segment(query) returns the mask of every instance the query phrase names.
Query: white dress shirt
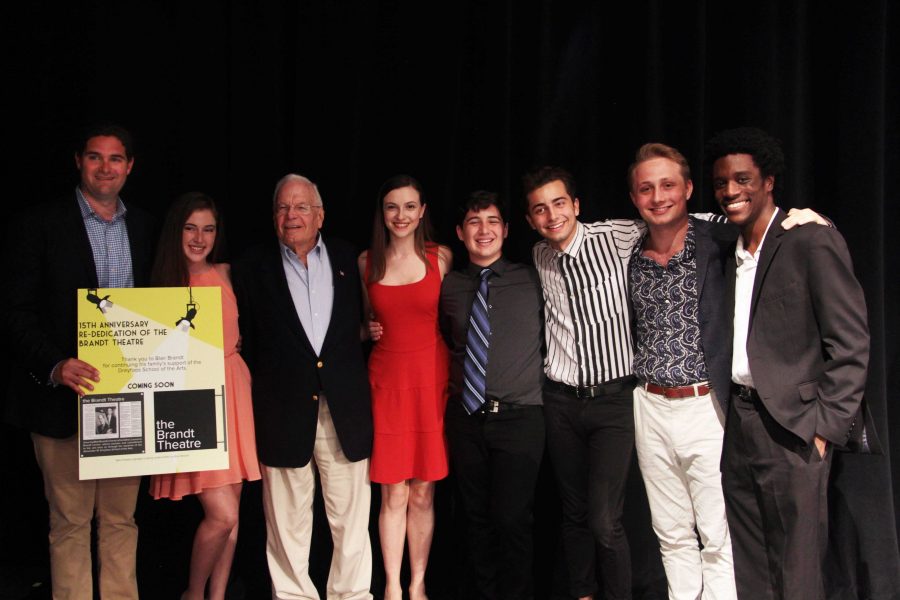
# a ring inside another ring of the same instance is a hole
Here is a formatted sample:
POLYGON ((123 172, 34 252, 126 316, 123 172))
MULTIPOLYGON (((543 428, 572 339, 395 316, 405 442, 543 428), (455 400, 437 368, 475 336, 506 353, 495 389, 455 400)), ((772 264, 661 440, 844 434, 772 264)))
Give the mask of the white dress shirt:
POLYGON ((740 385, 754 387, 746 349, 749 326, 752 296, 755 277, 759 256, 769 230, 779 211, 777 207, 772 215, 759 245, 753 255, 745 249, 742 235, 738 237, 735 253, 737 267, 736 269, 733 349, 732 372, 732 381, 740 385))

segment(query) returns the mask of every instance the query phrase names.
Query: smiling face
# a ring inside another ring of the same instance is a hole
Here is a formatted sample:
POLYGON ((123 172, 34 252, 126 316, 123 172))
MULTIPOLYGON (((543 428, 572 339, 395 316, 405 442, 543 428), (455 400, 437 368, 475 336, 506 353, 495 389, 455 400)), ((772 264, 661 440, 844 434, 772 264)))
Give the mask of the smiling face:
POLYGON ((201 209, 193 212, 184 223, 182 237, 182 246, 190 272, 199 272, 206 268, 208 257, 214 247, 217 233, 217 224, 216 219, 212 211, 208 209, 201 209))
POLYGON ((577 222, 576 218, 579 213, 579 201, 570 197, 563 182, 559 180, 554 180, 534 190, 528 194, 528 211, 526 218, 531 227, 547 240, 550 246, 556 250, 560 251, 566 248, 575 236, 577 222))
POLYGON ((468 252, 470 261, 474 264, 484 267, 488 266, 501 257, 503 241, 507 237, 508 229, 496 205, 491 205, 481 210, 469 210, 466 214, 461 225, 456 226, 457 236, 464 244, 468 252))
POLYGON ((716 199, 729 221, 746 231, 751 229, 764 218, 766 225, 774 209, 774 201, 772 193, 774 186, 774 176, 763 176, 750 154, 731 154, 721 157, 714 162, 712 172, 713 187, 716 199))
POLYGON ((275 213, 274 217, 277 236, 284 245, 290 248, 299 256, 304 255, 315 246, 318 233, 324 221, 324 209, 319 198, 311 184, 303 181, 289 180, 279 190, 274 206, 275 213))
POLYGON ((393 189, 385 195, 382 204, 382 212, 384 224, 392 238, 402 238, 414 235, 425 212, 425 206, 421 202, 419 192, 410 186, 393 189))
POLYGON ((641 162, 635 167, 632 178, 631 198, 643 219, 651 229, 658 227, 681 227, 687 222, 687 202, 692 193, 693 186, 690 180, 685 181, 680 164, 667 158, 658 157, 641 162))
POLYGON ((120 192, 133 166, 133 158, 128 159, 124 145, 116 136, 96 136, 89 139, 81 153, 75 155, 76 165, 81 175, 81 189, 87 199, 103 203, 109 203, 117 201, 120 192))

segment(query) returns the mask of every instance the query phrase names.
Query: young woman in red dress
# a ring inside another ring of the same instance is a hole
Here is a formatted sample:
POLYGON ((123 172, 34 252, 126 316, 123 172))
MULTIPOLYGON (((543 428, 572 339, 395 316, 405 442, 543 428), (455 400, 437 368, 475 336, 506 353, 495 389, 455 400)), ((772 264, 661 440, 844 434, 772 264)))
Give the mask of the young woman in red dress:
POLYGON ((224 600, 238 533, 238 519, 242 482, 261 479, 256 452, 251 397, 251 380, 249 370, 239 354, 238 312, 230 281, 228 264, 215 262, 223 245, 222 224, 214 201, 206 195, 194 192, 180 196, 168 211, 159 244, 152 277, 154 285, 167 287, 192 286, 220 286, 222 291, 223 337, 225 355, 226 403, 229 449, 229 468, 222 470, 158 475, 151 477, 150 492, 155 498, 179 500, 185 495, 196 494, 205 515, 194 536, 188 586, 181 600, 224 600), (208 582, 208 596, 203 595, 208 582))
POLYGON ((374 440, 369 479, 381 485, 382 502, 379 518, 379 529, 386 577, 385 600, 401 600, 400 574, 405 539, 408 543, 410 568, 409 599, 416 600, 426 599, 424 580, 434 527, 433 501, 435 481, 446 477, 448 470, 447 446, 443 428, 443 420, 447 397, 449 355, 438 329, 438 305, 441 281, 452 265, 451 250, 433 242, 419 183, 409 175, 391 177, 381 188, 376 206, 371 248, 360 256, 359 264, 371 314, 370 332, 375 344, 368 363, 373 406, 374 440))

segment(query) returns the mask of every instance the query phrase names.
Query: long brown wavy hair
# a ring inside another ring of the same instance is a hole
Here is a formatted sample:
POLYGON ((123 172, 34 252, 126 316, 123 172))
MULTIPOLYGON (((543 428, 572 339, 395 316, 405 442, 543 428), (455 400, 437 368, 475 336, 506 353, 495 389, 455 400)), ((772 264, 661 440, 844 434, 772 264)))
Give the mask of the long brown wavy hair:
POLYGON ((151 276, 151 284, 159 287, 177 287, 189 285, 189 273, 182 243, 184 226, 190 216, 197 210, 211 210, 216 222, 216 238, 212 249, 206 260, 213 264, 220 262, 224 241, 223 219, 213 199, 207 195, 200 192, 189 192, 178 197, 171 205, 166 215, 159 241, 151 276))
MULTIPOLYGON (((373 223, 372 242, 368 254, 369 269, 368 282, 372 283, 380 281, 385 276, 386 264, 385 252, 390 240, 389 233, 384 221, 383 205, 385 197, 393 190, 411 186, 418 193, 420 202, 425 205, 421 184, 410 175, 401 174, 389 178, 380 187, 377 198, 373 223)), ((430 268, 426 252, 433 251, 435 244, 427 207, 414 233, 415 252, 425 264, 426 269, 430 268)))

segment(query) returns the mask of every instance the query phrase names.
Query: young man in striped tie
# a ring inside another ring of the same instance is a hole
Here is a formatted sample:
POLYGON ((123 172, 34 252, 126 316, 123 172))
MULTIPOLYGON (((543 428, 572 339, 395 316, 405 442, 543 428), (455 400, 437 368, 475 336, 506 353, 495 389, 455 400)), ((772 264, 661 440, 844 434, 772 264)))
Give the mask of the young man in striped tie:
POLYGON ((456 233, 468 251, 469 265, 446 276, 442 285, 440 305, 441 328, 451 353, 450 399, 445 420, 452 465, 468 523, 468 555, 472 574, 471 597, 487 600, 528 600, 534 598, 532 570, 532 510, 535 486, 544 447, 542 340, 542 294, 539 279, 532 267, 508 261, 501 252, 508 225, 497 194, 482 191, 471 194, 462 206, 456 233))

